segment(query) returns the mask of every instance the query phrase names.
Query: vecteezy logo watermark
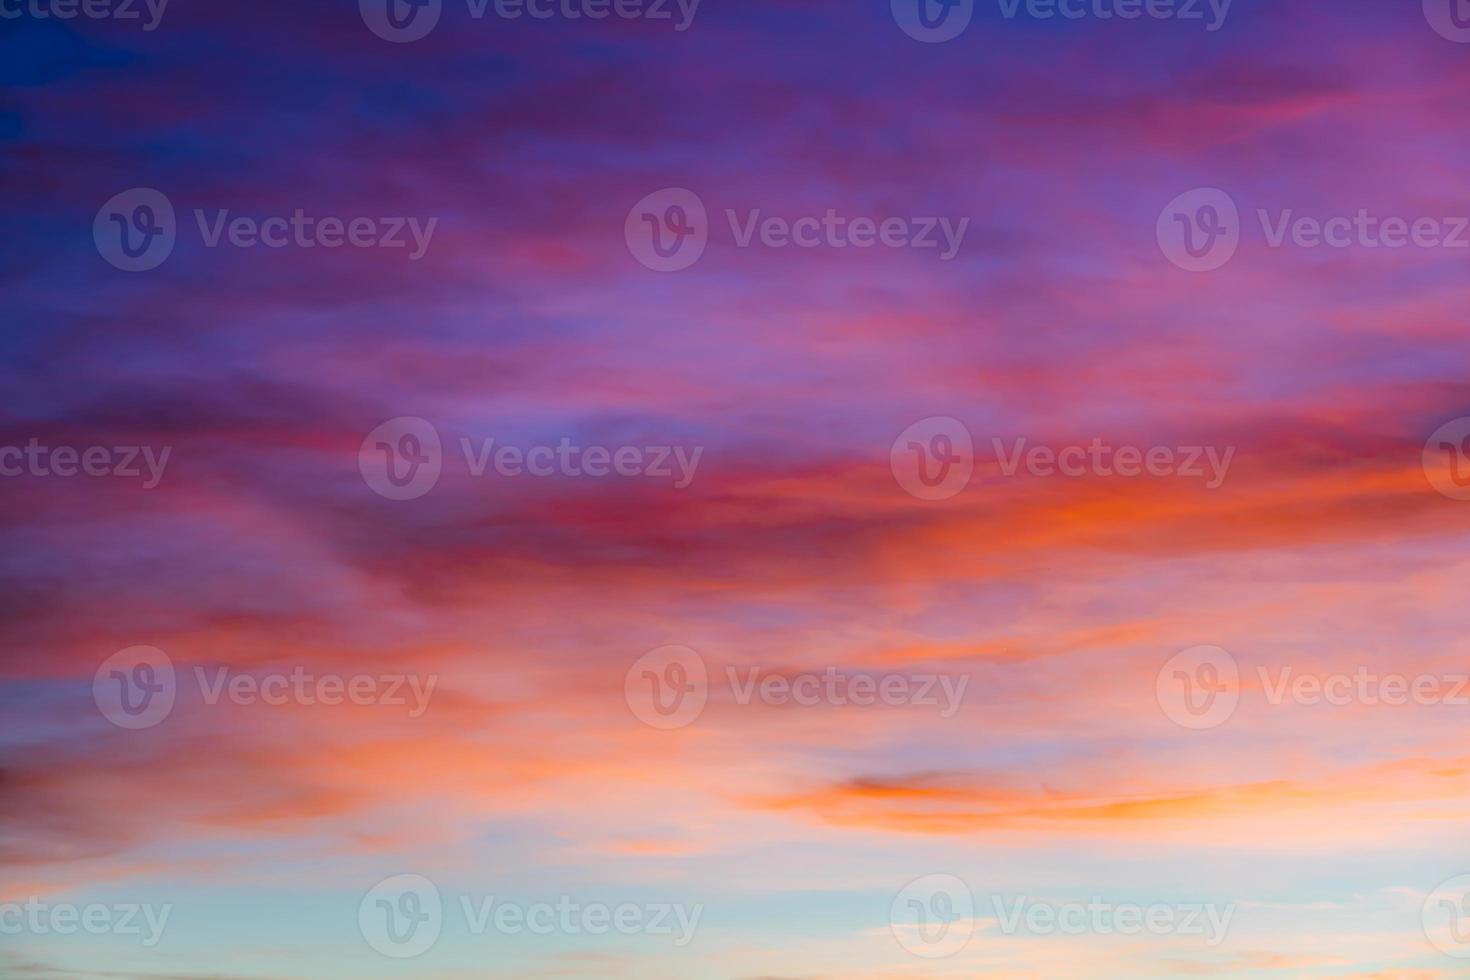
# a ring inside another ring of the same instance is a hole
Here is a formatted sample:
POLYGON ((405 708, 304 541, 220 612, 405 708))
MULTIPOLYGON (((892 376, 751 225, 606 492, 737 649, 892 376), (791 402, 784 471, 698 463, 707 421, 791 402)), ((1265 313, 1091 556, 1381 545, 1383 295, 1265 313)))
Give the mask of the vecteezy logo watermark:
POLYGON ((927 43, 940 43, 951 40, 961 34, 968 26, 974 14, 974 0, 891 0, 891 11, 895 21, 903 32, 915 40, 927 43))
POLYGON ((1470 43, 1470 4, 1465 0, 1422 0, 1423 13, 1431 28, 1442 37, 1458 43, 1470 43))
MULTIPOLYGON (((672 938, 672 945, 681 948, 692 942, 704 909, 702 904, 624 902, 614 905, 561 895, 553 902, 511 903, 495 895, 460 895, 457 904, 469 933, 477 938, 491 931, 501 935, 640 935, 672 938)), ((421 875, 403 874, 387 878, 369 891, 359 903, 359 929, 369 946, 386 957, 402 959, 422 955, 438 941, 445 917, 442 896, 433 881, 421 875)))
POLYGON ((370 947, 386 957, 403 959, 416 957, 428 951, 438 941, 443 925, 442 897, 434 883, 424 876, 413 874, 400 874, 383 880, 366 893, 359 904, 358 920, 361 934, 370 947))
POLYGON ((159 26, 170 0, 0 0, 0 19, 18 19, 23 18, 69 20, 82 16, 94 20, 141 21, 144 32, 151 32, 159 26))
POLYGON ((143 489, 155 489, 160 483, 172 450, 172 446, 163 446, 159 452, 150 446, 93 446, 80 449, 70 446, 47 447, 34 437, 23 446, 0 446, 0 477, 32 476, 37 477, 54 476, 68 478, 83 475, 95 477, 143 478, 143 489), (139 466, 140 458, 147 472, 139 466))
POLYGON ((1166 662, 1156 676, 1155 692, 1157 703, 1169 719, 1182 727, 1195 730, 1213 728, 1227 721, 1236 709, 1240 695, 1239 669, 1235 658, 1224 648, 1212 645, 1197 645, 1178 652, 1166 662))
POLYGON ((967 885, 958 877, 948 874, 929 874, 910 882, 895 897, 890 908, 890 929, 897 942, 907 951, 919 957, 930 959, 944 958, 956 954, 969 943, 975 928, 974 897, 967 885))
POLYGON ((1470 874, 1462 874, 1442 882, 1424 900, 1421 911, 1423 931, 1430 943, 1439 951, 1449 957, 1460 959, 1470 959, 1470 874))
MULTIPOLYGON (((474 21, 482 20, 493 5, 495 16, 507 20, 603 20, 613 17, 625 20, 672 21, 676 32, 682 33, 691 27, 702 0, 466 0, 468 14, 474 21)), ((378 37, 393 43, 404 43, 418 40, 428 35, 438 23, 442 14, 443 0, 359 0, 360 13, 366 26, 378 37)))
POLYGON ((1069 477, 1091 476, 1132 478, 1146 474, 1157 477, 1178 477, 1203 479, 1206 489, 1216 489, 1223 484, 1237 447, 1193 446, 1114 447, 1095 437, 1087 446, 1078 444, 1056 447, 1037 445, 1026 449, 1026 438, 1015 439, 1008 454, 1001 439, 993 438, 992 445, 1004 476, 1012 477, 1023 467, 1032 476, 1047 477, 1057 474, 1069 477))
POLYGON ((405 43, 420 40, 432 31, 441 17, 443 4, 442 0, 359 0, 359 10, 365 25, 378 37, 392 43, 405 43))
MULTIPOLYGON (((1379 216, 1362 207, 1353 214, 1340 214, 1323 217, 1297 215, 1293 208, 1272 212, 1259 208, 1255 212, 1265 243, 1272 250, 1289 246, 1304 249, 1327 248, 1400 249, 1405 247, 1458 249, 1470 248, 1470 216, 1379 216)), ((1236 203, 1223 191, 1204 187, 1178 196, 1161 213, 1156 229, 1160 247, 1173 264, 1189 271, 1210 271, 1226 264, 1238 248, 1241 229, 1236 203)))
MULTIPOLYGON (((660 445, 604 447, 575 445, 569 438, 561 438, 556 445, 496 446, 494 437, 474 441, 462 436, 459 441, 469 476, 483 478, 492 468, 496 475, 507 478, 592 477, 650 478, 670 481, 675 489, 685 489, 692 483, 704 448, 660 445)), ((380 424, 367 435, 359 449, 359 471, 370 489, 391 500, 408 500, 423 496, 435 487, 443 468, 443 454, 438 429, 422 418, 402 417, 380 424)))
MULTIPOLYGON (((970 677, 933 673, 873 673, 844 670, 831 666, 805 671, 770 671, 758 666, 742 668, 726 664, 722 671, 734 704, 747 706, 754 702, 769 706, 830 707, 910 706, 937 707, 941 718, 952 718, 961 705, 970 677)), ((629 668, 624 681, 625 700, 635 717, 654 728, 669 729, 684 727, 699 718, 710 695, 709 671, 701 655, 686 646, 670 645, 646 653, 629 668)))
MULTIPOLYGON (((744 249, 756 244, 769 249, 867 249, 872 247, 926 249, 940 249, 939 260, 952 260, 961 248, 970 220, 967 216, 953 223, 949 217, 848 217, 829 207, 822 216, 810 215, 791 218, 764 215, 760 209, 724 212, 734 246, 744 249)), ((707 247, 711 232, 705 205, 698 196, 684 188, 668 188, 643 197, 629 212, 624 225, 625 240, 632 256, 648 268, 663 272, 684 270, 698 260, 707 247)))
POLYGON ((661 272, 679 271, 692 265, 704 254, 709 238, 709 222, 705 207, 701 199, 691 191, 683 188, 669 188, 648 194, 634 205, 625 219, 625 242, 634 258, 648 268, 661 272))
POLYGON ((625 701, 636 718, 652 727, 666 730, 684 727, 697 719, 705 708, 709 694, 709 677, 706 663, 698 652, 686 646, 667 645, 647 652, 636 660, 625 675, 624 690, 625 701))
POLYGON ((1156 223, 1156 238, 1162 252, 1173 264, 1186 271, 1201 272, 1218 269, 1233 257, 1240 240, 1240 226, 1238 210, 1229 195, 1217 188, 1200 188, 1179 194, 1164 207, 1156 223))
MULTIPOLYGON (((1097 436, 1088 443, 1058 446, 1030 445, 1024 436, 1008 442, 993 436, 991 443, 1001 476, 1011 478, 1023 471, 1033 477, 1115 477, 1132 478, 1141 476, 1193 478, 1202 480, 1206 489, 1216 489, 1223 484, 1237 447, 1193 446, 1114 446, 1097 436)), ((972 436, 962 422, 950 417, 930 417, 913 424, 901 433, 890 448, 890 468, 897 483, 910 494, 922 500, 943 500, 962 492, 972 479, 975 457, 972 436)))
MULTIPOLYGON (((410 249, 407 258, 415 262, 426 254, 439 219, 434 217, 422 222, 418 217, 316 217, 297 207, 291 215, 260 218, 232 214, 228 209, 196 209, 192 212, 204 246, 211 249, 224 245, 244 249, 260 247, 279 250, 287 247, 336 249, 346 246, 361 248, 410 249)), ((94 240, 100 254, 112 265, 125 271, 147 271, 160 265, 173 252, 178 232, 174 209, 167 196, 154 189, 136 188, 114 196, 99 211, 93 225, 94 240)))
POLYGON ((1431 486, 1442 495, 1455 500, 1470 500, 1470 417, 1462 417, 1447 422, 1439 427, 1427 440, 1423 449, 1422 468, 1431 486))
MULTIPOLYGON (((1299 673, 1293 666, 1256 667, 1256 680, 1268 706, 1280 706, 1289 702, 1296 705, 1430 706, 1437 705, 1470 707, 1470 673, 1446 674, 1424 674, 1380 673, 1362 664, 1352 670, 1323 673, 1299 673)), ((1235 658, 1221 647, 1200 645, 1178 653, 1156 675, 1156 698, 1168 718, 1188 729, 1214 728, 1227 722, 1237 708, 1241 693, 1240 672, 1235 658)))
POLYGON ((155 647, 139 645, 121 650, 106 659, 94 674, 93 687, 94 702, 104 717, 116 727, 133 730, 150 728, 164 720, 172 710, 176 695, 176 677, 171 659, 162 651, 155 647))
POLYGON ((1001 932, 1008 935, 1024 932, 1034 935, 1138 935, 1144 933, 1152 935, 1203 936, 1206 947, 1215 947, 1225 939, 1236 907, 1234 902, 1223 906, 1211 903, 1148 903, 1112 902, 1095 895, 1086 902, 1039 902, 1022 895, 1007 899, 995 894, 991 899, 1001 932))
POLYGON ((159 905, 129 903, 76 905, 69 903, 49 903, 31 895, 25 902, 0 902, 0 935, 68 936, 83 932, 93 935, 142 936, 141 946, 152 949, 160 942, 173 908, 171 904, 159 905))
POLYGON ((373 491, 390 500, 408 500, 420 497, 432 490, 439 480, 442 469, 442 447, 437 429, 426 420, 416 417, 399 417, 387 421, 374 428, 363 440, 358 454, 359 470, 364 480, 373 491))
POLYGON ((175 213, 171 203, 161 192, 148 188, 134 188, 115 195, 102 206, 94 219, 93 236, 97 249, 104 259, 117 268, 129 272, 145 271, 155 268, 168 258, 174 248, 177 232, 175 213))
MULTIPOLYGON (((288 670, 245 673, 224 666, 208 669, 196 665, 192 672, 206 705, 215 706, 222 701, 241 706, 267 705, 336 706, 342 705, 408 707, 408 717, 416 719, 424 714, 438 682, 438 676, 397 673, 377 675, 359 674, 312 673, 299 665, 288 670)), ((153 727, 166 719, 174 707, 178 692, 177 673, 169 656, 154 646, 132 646, 112 655, 96 671, 93 681, 93 699, 104 718, 118 727, 135 730, 153 727)))
POLYGON ((970 432, 959 420, 950 417, 936 416, 921 420, 909 426, 894 441, 890 450, 890 469, 898 485, 917 499, 936 501, 955 496, 967 487, 973 475, 974 465, 974 447, 970 432))

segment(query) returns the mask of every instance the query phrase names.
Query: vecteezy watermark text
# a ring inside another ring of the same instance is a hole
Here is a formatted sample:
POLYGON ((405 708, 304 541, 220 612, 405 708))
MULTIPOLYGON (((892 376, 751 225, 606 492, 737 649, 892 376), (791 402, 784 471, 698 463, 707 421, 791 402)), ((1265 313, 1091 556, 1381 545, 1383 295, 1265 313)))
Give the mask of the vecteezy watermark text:
MULTIPOLYGON (((234 214, 228 209, 193 209, 193 215, 203 246, 213 249, 225 246, 242 249, 376 248, 406 251, 408 260, 417 261, 427 253, 439 218, 354 216, 350 217, 312 215, 297 207, 288 215, 260 217, 234 214)), ((94 221, 93 236, 98 251, 110 264, 125 271, 146 271, 161 265, 174 250, 179 232, 174 207, 166 195, 152 188, 134 188, 114 196, 99 210, 94 221)))
MULTIPOLYGON (((1224 941, 1236 908, 1234 903, 1223 905, 1200 902, 1125 902, 1093 896, 1086 901, 1039 901, 1028 895, 989 895, 994 924, 1006 935, 1166 935, 1202 937, 1207 948, 1224 941)), ((966 947, 978 925, 976 896, 963 880, 951 874, 928 874, 909 883, 897 893, 890 907, 890 930, 901 947, 918 957, 933 959, 951 956, 966 947)))
POLYGON ((79 449, 71 446, 45 446, 33 437, 23 446, 0 446, 0 476, 73 477, 80 475, 99 477, 142 478, 144 489, 155 489, 161 481, 172 450, 170 445, 160 449, 150 446, 92 446, 79 449))
POLYGON ((1142 475, 1202 479, 1207 489, 1217 489, 1224 481, 1237 447, 1189 446, 1115 447, 1096 437, 1086 445, 1076 444, 1057 447, 1038 445, 1028 447, 1026 438, 1014 439, 1009 454, 1000 439, 994 437, 992 444, 1003 475, 1011 478, 1023 467, 1028 474, 1044 478, 1057 474, 1069 477, 1094 476, 1138 477, 1142 475))
MULTIPOLYGON (((771 249, 869 249, 873 248, 935 250, 942 262, 958 255, 971 219, 934 216, 851 216, 829 207, 821 214, 798 215, 794 217, 765 214, 762 209, 724 210, 733 246, 744 249, 757 245, 771 249)), ((628 212, 624 228, 625 241, 632 256, 647 268, 662 272, 680 271, 694 264, 704 253, 711 239, 711 226, 704 202, 694 192, 681 188, 667 188, 645 196, 628 212)))
MULTIPOLYGON (((503 478, 592 477, 646 478, 670 482, 675 489, 685 489, 693 482, 704 448, 666 445, 582 446, 565 437, 555 443, 528 446, 496 445, 496 438, 459 438, 467 474, 481 479, 490 471, 503 478)), ((359 470, 366 484, 376 493, 391 500, 408 500, 423 496, 435 487, 444 469, 445 457, 437 427, 420 417, 399 417, 378 425, 364 439, 359 450, 359 470)))
MULTIPOLYGON (((467 13, 474 21, 481 21, 492 10, 497 17, 509 21, 530 20, 599 21, 611 18, 673 23, 673 31, 682 33, 691 27, 702 0, 466 0, 467 13)), ((444 0, 359 0, 359 10, 364 23, 379 38, 394 43, 406 43, 422 39, 434 30, 443 14, 444 0)))
POLYGON ((1033 900, 1026 896, 1005 897, 996 895, 990 898, 1001 931, 1008 935, 1024 932, 1035 935, 1157 935, 1202 936, 1207 947, 1214 947, 1224 940, 1235 910, 1234 904, 1156 902, 1145 904, 1109 901, 1095 895, 1086 902, 1046 902, 1033 900))
MULTIPOLYGON (((287 670, 255 670, 247 673, 227 666, 193 667, 193 675, 205 705, 214 706, 224 702, 241 706, 378 706, 408 709, 408 717, 416 719, 425 714, 438 682, 437 674, 388 673, 384 674, 313 672, 300 664, 287 670)), ((164 721, 174 708, 179 691, 179 675, 170 656, 156 647, 143 645, 126 648, 108 657, 93 675, 93 699, 100 713, 113 725, 132 730, 150 728, 164 721)))
POLYGON ((847 673, 831 667, 788 675, 751 667, 743 671, 727 665, 724 669, 735 703, 744 706, 755 700, 767 705, 832 706, 908 705, 939 706, 941 697, 944 702, 938 716, 950 719, 958 709, 970 678, 966 675, 957 678, 944 674, 891 674, 847 673))
POLYGON ((253 248, 259 246, 276 249, 294 246, 300 248, 337 248, 347 245, 359 248, 412 248, 407 257, 411 262, 420 259, 426 254, 438 221, 437 216, 422 222, 416 217, 356 217, 349 219, 310 216, 298 207, 289 217, 279 216, 260 219, 248 216, 232 216, 228 209, 216 209, 211 217, 206 210, 195 209, 193 213, 205 247, 216 248, 223 242, 237 248, 253 248))
POLYGON ((566 476, 604 476, 672 478, 675 489, 684 489, 690 485, 703 452, 703 447, 659 446, 582 447, 563 437, 556 446, 538 445, 524 449, 506 445, 495 447, 495 438, 484 438, 476 445, 468 438, 461 438, 460 442, 469 472, 479 478, 492 464, 496 474, 506 478, 527 475, 535 477, 566 476))
MULTIPOLYGON (((1001 16, 1008 21, 1022 16, 1039 21, 1092 19, 1101 21, 1151 19, 1202 23, 1206 32, 1216 32, 1222 27, 1233 0, 997 0, 1001 16)), ((964 32, 973 18, 977 0, 890 0, 891 13, 898 27, 911 38, 926 43, 940 43, 952 40, 964 32)))
POLYGON ((45 902, 37 896, 31 896, 24 902, 0 902, 0 935, 54 935, 69 936, 81 932, 92 935, 142 936, 141 945, 147 948, 154 948, 161 940, 173 907, 170 903, 159 906, 134 903, 91 903, 83 905, 45 902))
MULTIPOLYGON (((1348 671, 1300 672, 1292 665, 1270 666, 1256 666, 1256 684, 1268 705, 1278 707, 1288 703, 1303 706, 1436 706, 1470 707, 1470 672, 1441 674, 1382 672, 1361 664, 1348 671)), ((1224 724, 1235 713, 1242 695, 1241 673, 1237 659, 1228 650, 1212 644, 1189 647, 1170 658, 1156 675, 1156 699, 1167 718, 1189 729, 1209 729, 1224 724)))
POLYGON ((1069 20, 1095 19, 1100 21, 1149 19, 1160 20, 1201 21, 1207 33, 1218 31, 1223 25, 1234 0, 998 0, 1002 15, 1009 21, 1023 14, 1031 19, 1046 20, 1057 18, 1069 20))
POLYGON ((743 215, 728 209, 724 212, 737 248, 749 248, 754 239, 767 248, 868 248, 872 247, 929 249, 942 248, 938 256, 941 261, 951 260, 957 254, 971 220, 967 216, 953 223, 949 217, 932 216, 908 218, 891 216, 880 220, 868 217, 847 218, 829 207, 821 217, 805 216, 792 219, 779 216, 763 216, 761 209, 748 210, 743 215))
MULTIPOLYGON (((755 703, 778 707, 892 707, 909 706, 938 708, 941 718, 952 718, 962 704, 970 677, 933 672, 894 672, 874 673, 827 667, 803 671, 771 671, 759 666, 741 668, 727 664, 722 671, 732 702, 743 707, 755 703)), ((701 716, 712 692, 709 669, 703 657, 690 647, 671 644, 645 653, 627 671, 624 682, 625 702, 638 720, 658 729, 683 728, 701 716)))
MULTIPOLYGON (((1010 479, 1023 471, 1033 477, 1174 477, 1201 480, 1206 489, 1218 489, 1225 480, 1237 448, 1205 445, 1165 446, 1114 445, 1097 436, 1088 442, 1059 445, 1030 444, 1025 436, 1007 440, 993 436, 991 446, 1001 475, 1010 479)), ((968 486, 975 468, 974 441, 966 425, 953 417, 934 416, 909 425, 890 446, 890 467, 896 482, 912 496, 933 502, 955 496, 968 486)))
POLYGON ((93 20, 140 21, 143 31, 150 32, 158 28, 170 0, 0 0, 0 19, 13 20, 27 17, 39 20, 72 20, 80 16, 93 20))
MULTIPOLYGON (((1254 212, 1267 248, 1396 250, 1407 248, 1432 249, 1470 249, 1470 216, 1414 216, 1382 215, 1361 207, 1354 212, 1320 215, 1299 215, 1293 207, 1271 211, 1258 207, 1254 212)), ((1171 263, 1190 272, 1214 271, 1229 262, 1241 244, 1243 228, 1239 210, 1231 195, 1217 188, 1199 188, 1179 194, 1164 207, 1156 223, 1156 237, 1161 250, 1171 263)))
MULTIPOLYGON (((460 895, 457 904, 468 932, 477 938, 491 932, 503 935, 640 935, 670 938, 672 946, 682 948, 693 940, 704 906, 662 902, 625 902, 612 904, 560 894, 554 901, 532 902, 508 901, 497 895, 460 895)), ((445 921, 444 900, 436 884, 424 875, 402 874, 384 879, 366 893, 359 904, 359 930, 369 947, 389 958, 404 959, 421 955, 436 945, 445 921)))
POLYGON ((224 699, 233 704, 280 706, 291 704, 306 706, 320 705, 333 706, 346 704, 361 705, 408 706, 408 717, 418 719, 426 711, 438 681, 438 675, 396 674, 370 675, 316 674, 299 665, 286 672, 273 672, 257 675, 235 671, 228 667, 217 667, 212 672, 196 665, 193 670, 205 703, 212 706, 224 699))

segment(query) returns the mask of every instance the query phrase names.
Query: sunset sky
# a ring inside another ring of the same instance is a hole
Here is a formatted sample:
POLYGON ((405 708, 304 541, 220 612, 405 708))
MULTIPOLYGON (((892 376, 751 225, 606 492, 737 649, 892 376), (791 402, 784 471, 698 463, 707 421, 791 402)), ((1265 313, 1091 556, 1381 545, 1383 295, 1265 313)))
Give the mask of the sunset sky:
POLYGON ((1099 17, 1127 0, 1063 0, 1077 18, 986 0, 921 13, 971 18, 951 39, 925 38, 915 0, 668 0, 669 16, 568 17, 598 0, 541 0, 544 20, 443 0, 425 37, 389 39, 407 3, 170 1, 157 19, 39 17, 67 0, 2 0, 0 38, 5 405, 0 442, 0 603, 0 977, 153 980, 632 978, 639 980, 1238 977, 1428 980, 1470 976, 1470 718, 1470 498, 1450 445, 1470 446, 1470 181, 1464 106, 1470 56, 1448 3, 1195 3, 1203 16, 1099 17), (1092 904, 1227 913, 1224 935, 1006 924, 1011 909, 1092 904), (479 928, 464 910, 495 904, 672 907, 667 931, 479 928), (375 926, 405 874, 432 883, 443 904, 436 940, 411 957, 375 926), (168 909, 160 935, 35 927, 35 907, 168 909), (947 911, 924 888, 956 878, 972 901, 946 923, 969 939, 943 956, 901 910, 947 911), (1363 213, 1426 231, 1395 247, 1365 236, 1314 244, 1300 225, 1363 213), (1201 722, 1185 700, 1224 663, 1229 710, 1201 722), (68 475, 56 447, 106 449, 113 473, 68 475), (656 697, 694 663, 698 701, 673 718, 656 697), (174 243, 151 269, 128 269, 126 234, 174 243), (153 680, 167 696, 149 718, 128 713, 129 683, 153 680), (324 244, 324 218, 405 244, 324 244), (1174 227, 1229 239, 1196 270, 1174 227), (1433 680, 1399 704, 1377 686, 1386 674, 1433 680), (703 244, 661 272, 658 233, 703 244), (1291 684, 1347 676, 1336 704, 1291 684), (805 224, 812 246, 784 240, 766 219, 805 224), (921 477, 943 458, 957 466, 938 490, 921 477), (1125 476, 1120 446, 1159 463, 1125 476), (894 243, 852 241, 896 218, 894 243), (867 681, 897 698, 852 704, 867 681), (254 241, 274 217, 282 246, 254 241))

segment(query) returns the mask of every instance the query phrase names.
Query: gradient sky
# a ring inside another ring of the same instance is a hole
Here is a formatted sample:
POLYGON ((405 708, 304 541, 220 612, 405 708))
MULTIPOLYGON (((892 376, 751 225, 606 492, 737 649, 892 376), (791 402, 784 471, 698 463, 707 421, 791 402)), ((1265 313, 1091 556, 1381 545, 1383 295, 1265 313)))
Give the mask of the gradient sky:
POLYGON ((1470 705, 1269 704, 1257 671, 1469 673, 1470 503, 1434 492, 1420 459, 1431 432, 1470 413, 1470 248, 1270 247, 1255 212, 1448 218, 1468 214, 1470 48, 1435 33, 1419 3, 1235 3, 1219 30, 1176 19, 1040 19, 980 1, 967 31, 942 44, 907 37, 885 0, 704 0, 688 30, 649 20, 477 19, 452 0, 429 37, 395 45, 374 35, 353 3, 172 0, 159 24, 22 17, 0 21, 4 409, 0 445, 169 447, 162 481, 27 474, 0 478, 4 637, 0 668, 0 902, 171 904, 165 937, 150 949, 128 935, 0 935, 0 975, 22 978, 568 978, 1279 977, 1433 980, 1470 973, 1426 938, 1420 909, 1439 883, 1470 872, 1470 705), (414 960, 380 956, 358 931, 359 902, 387 876, 427 875, 446 898, 703 905, 696 937, 474 935, 451 913, 434 948, 414 960), (718 689, 696 722, 670 731, 643 724, 624 700, 625 675, 643 654, 681 644, 723 669, 968 678, 961 707, 743 704, 718 689), (1189 936, 1006 933, 990 898, 1234 905, 1230 933, 1214 947, 1189 936), (501 443, 701 448, 695 479, 470 476, 457 452, 460 437, 501 443), (191 213, 437 218, 429 250, 205 247, 191 213), (961 250, 737 247, 723 213, 969 219, 961 250), (193 669, 436 677, 421 716, 391 706, 208 704, 193 669), (1006 475, 992 445, 1233 446, 1222 485, 1178 477, 1006 475), (913 956, 890 927, 890 905, 910 881, 933 873, 957 876, 977 897, 973 939, 947 959, 913 956), (709 208, 710 243, 692 268, 661 274, 638 263, 623 235, 630 208, 661 188, 688 188, 709 208), (417 500, 385 500, 362 477, 358 450, 376 425, 404 416, 430 420, 446 444, 442 479, 417 500), (1241 666, 1239 709, 1218 728, 1182 728, 1160 707, 1155 680, 1173 655, 1204 643, 1228 649, 1241 666), (165 650, 184 680, 170 716, 143 731, 111 725, 92 696, 99 665, 137 644, 165 650), (931 502, 904 492, 889 459, 898 433, 928 417, 956 418, 975 438, 974 476, 961 494, 931 502), (1181 270, 1161 252, 1155 222, 1176 195, 1212 186, 1240 206, 1239 251, 1210 273, 1181 270), (138 187, 161 190, 179 213, 175 251, 151 272, 114 269, 92 237, 104 201, 138 187))

